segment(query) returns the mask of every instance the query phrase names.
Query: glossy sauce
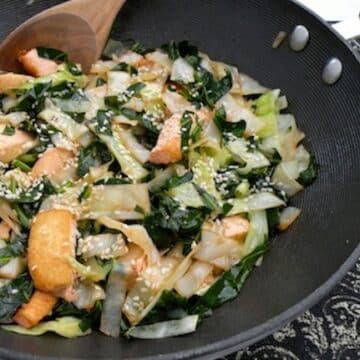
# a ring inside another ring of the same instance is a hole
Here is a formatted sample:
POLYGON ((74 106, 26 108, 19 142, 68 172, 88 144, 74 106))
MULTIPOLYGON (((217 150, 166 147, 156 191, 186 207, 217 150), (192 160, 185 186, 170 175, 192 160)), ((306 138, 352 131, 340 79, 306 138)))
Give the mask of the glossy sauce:
POLYGON ((306 46, 308 42, 310 37, 308 29, 305 26, 301 25, 297 25, 292 32, 289 40, 290 48, 294 51, 299 52, 297 51, 302 51, 306 46))
POLYGON ((326 84, 331 85, 337 82, 340 77, 342 73, 342 63, 338 58, 334 57, 328 61, 323 70, 322 75, 322 79, 326 84))

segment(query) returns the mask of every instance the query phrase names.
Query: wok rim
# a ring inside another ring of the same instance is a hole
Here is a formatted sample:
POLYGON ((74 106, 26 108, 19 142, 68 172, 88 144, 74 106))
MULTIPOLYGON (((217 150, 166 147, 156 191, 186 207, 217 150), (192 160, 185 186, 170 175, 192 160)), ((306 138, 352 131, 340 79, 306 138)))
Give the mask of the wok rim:
MULTIPOLYGON (((237 351, 258 341, 270 335, 320 301, 328 293, 344 278, 347 273, 355 264, 360 256, 360 244, 358 244, 351 254, 337 270, 321 285, 317 289, 291 307, 257 326, 251 328, 238 334, 223 340, 218 341, 209 345, 201 346, 190 350, 180 351, 164 354, 154 355, 142 357, 137 359, 144 360, 158 360, 160 356, 162 360, 205 359, 213 359, 216 357, 224 356, 237 351)), ((330 32, 343 44, 355 59, 360 67, 360 57, 344 38, 323 19, 311 9, 295 0, 287 0, 292 4, 313 17, 330 32)), ((0 356, 5 359, 28 360, 51 360, 60 359, 60 357, 52 357, 33 355, 15 351, 0 347, 0 356)))

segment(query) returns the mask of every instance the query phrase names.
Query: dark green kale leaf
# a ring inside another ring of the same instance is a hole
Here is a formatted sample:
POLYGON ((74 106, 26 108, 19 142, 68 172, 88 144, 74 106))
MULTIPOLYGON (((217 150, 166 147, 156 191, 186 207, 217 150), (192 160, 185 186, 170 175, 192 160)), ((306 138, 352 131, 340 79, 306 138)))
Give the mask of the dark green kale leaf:
POLYGON ((174 41, 170 41, 169 43, 165 44, 161 47, 168 55, 171 60, 175 60, 180 57, 184 58, 191 57, 191 59, 194 59, 194 57, 198 57, 198 49, 196 46, 192 45, 186 40, 177 43, 174 41))
POLYGON ((152 211, 144 218, 144 225, 155 244, 160 249, 166 249, 171 247, 179 241, 183 242, 188 238, 191 242, 196 239, 201 230, 201 227, 205 219, 206 213, 203 209, 184 208, 180 207, 180 204, 165 194, 161 193, 157 193, 152 195, 152 211))
POLYGON ((0 183, 0 198, 3 198, 7 200, 11 203, 29 204, 34 203, 38 203, 46 197, 56 193, 56 190, 50 182, 50 181, 44 178, 42 180, 32 185, 28 188, 24 190, 17 191, 17 189, 12 189, 7 187, 4 183, 0 183))
POLYGON ((130 184, 132 183, 130 179, 125 177, 122 178, 118 177, 111 177, 113 178, 102 179, 95 182, 94 185, 117 185, 126 184, 130 184))
POLYGON ((146 86, 144 83, 138 82, 130 86, 122 93, 118 95, 114 95, 105 97, 105 105, 111 110, 115 112, 113 113, 119 114, 124 104, 128 102, 131 98, 135 96, 146 86))
POLYGON ((37 47, 37 52, 39 57, 61 62, 64 62, 68 60, 68 56, 65 52, 52 48, 41 47, 37 47))
POLYGON ((122 62, 114 66, 111 70, 112 71, 119 71, 126 72, 131 75, 137 75, 138 72, 136 68, 129 64, 124 62, 122 62))
POLYGON ((276 234, 277 232, 278 234, 278 227, 280 219, 280 212, 278 208, 274 208, 272 209, 267 209, 266 212, 269 230, 269 233, 271 236, 276 234))
POLYGON ((137 41, 136 41, 131 45, 130 50, 137 53, 141 55, 146 55, 146 54, 154 51, 156 49, 152 48, 146 48, 144 45, 137 41))
POLYGON ((223 135, 225 139, 230 136, 234 136, 239 138, 243 136, 246 129, 246 123, 243 119, 238 122, 234 122, 236 123, 226 121, 226 114, 225 109, 222 105, 220 108, 216 110, 213 121, 219 130, 223 135))
POLYGON ((312 184, 315 180, 317 176, 317 165, 314 157, 311 157, 309 165, 307 169, 301 172, 298 179, 297 180, 300 184, 304 186, 308 186, 312 184))
POLYGON ((155 118, 150 114, 142 114, 142 116, 138 118, 139 138, 141 139, 145 146, 151 149, 155 146, 160 133, 160 129, 156 126, 155 122, 155 118))
POLYGON ((73 316, 82 320, 79 325, 80 329, 84 332, 90 329, 98 329, 100 321, 102 309, 102 302, 97 301, 94 306, 90 311, 86 310, 81 310, 77 308, 71 303, 69 303, 64 300, 60 300, 54 309, 51 317, 57 318, 55 317, 73 316))
POLYGON ((48 95, 49 90, 52 86, 51 81, 47 83, 37 83, 32 87, 25 91, 25 93, 21 96, 20 101, 16 106, 11 109, 11 111, 23 111, 28 113, 31 118, 35 118, 38 113, 44 109, 45 99, 48 95))
POLYGON ((6 246, 2 248, 0 248, 0 267, 5 265, 14 258, 24 255, 26 251, 27 239, 27 235, 23 234, 19 235, 16 235, 14 239, 10 242, 8 242, 6 246))
POLYGON ((186 183, 192 180, 193 178, 193 173, 190 171, 189 171, 184 174, 179 176, 173 176, 167 180, 164 186, 167 190, 177 187, 184 183, 186 183))
POLYGON ((2 133, 2 134, 7 136, 11 136, 15 134, 15 128, 9 125, 6 125, 2 133))
POLYGON ((109 162, 113 160, 112 156, 105 145, 99 141, 94 141, 89 145, 85 148, 81 149, 79 155, 78 160, 77 175, 82 178, 89 171, 90 167, 97 166, 101 164, 109 162))
POLYGON ((79 76, 83 74, 83 73, 80 67, 76 64, 72 62, 67 61, 65 65, 67 70, 73 75, 75 76, 79 76))
POLYGON ((23 273, 9 283, 0 288, 0 323, 5 324, 12 322, 12 318, 18 308, 23 304, 28 302, 32 294, 33 290, 33 284, 30 277, 27 273, 23 273))
POLYGON ((190 111, 185 111, 182 116, 182 117, 180 121, 181 129, 181 149, 183 157, 186 160, 188 158, 189 150, 189 143, 192 124, 192 117, 193 113, 190 111))
POLYGON ((186 97, 190 101, 196 104, 197 106, 206 105, 213 109, 216 102, 227 93, 229 92, 233 85, 232 78, 230 71, 227 71, 225 76, 222 79, 218 80, 214 77, 214 75, 200 66, 195 72, 195 82, 183 87, 187 90, 181 94, 186 97))
POLYGON ((143 113, 135 111, 135 110, 125 107, 123 107, 119 109, 119 114, 124 116, 131 120, 136 120, 141 121, 143 114, 143 113))
POLYGON ((105 110, 100 109, 99 111, 98 109, 96 116, 91 122, 95 124, 95 133, 98 134, 106 135, 111 136, 112 134, 112 115, 113 115, 111 111, 105 110))

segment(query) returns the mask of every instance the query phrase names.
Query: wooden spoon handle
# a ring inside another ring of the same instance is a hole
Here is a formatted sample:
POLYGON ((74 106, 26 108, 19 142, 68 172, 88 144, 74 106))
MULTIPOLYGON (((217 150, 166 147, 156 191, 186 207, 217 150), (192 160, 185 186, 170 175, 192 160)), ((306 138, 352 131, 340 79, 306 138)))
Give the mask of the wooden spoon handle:
POLYGON ((89 23, 93 28, 96 34, 97 46, 97 54, 99 58, 107 40, 114 20, 119 11, 126 1, 127 0, 72 0, 54 7, 46 11, 46 14, 53 13, 70 13, 78 15, 82 17, 89 22, 89 23))

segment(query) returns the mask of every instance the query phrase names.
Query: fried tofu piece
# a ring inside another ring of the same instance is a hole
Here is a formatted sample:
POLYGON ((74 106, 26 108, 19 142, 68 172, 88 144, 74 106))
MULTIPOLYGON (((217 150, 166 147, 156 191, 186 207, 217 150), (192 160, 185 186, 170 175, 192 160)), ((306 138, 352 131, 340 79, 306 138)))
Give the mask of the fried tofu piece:
POLYGON ((29 81, 34 79, 30 76, 8 72, 10 73, 0 74, 0 93, 5 93, 9 91, 10 90, 19 88, 29 81))
POLYGON ((28 303, 23 305, 16 313, 13 318, 16 323, 26 328, 30 328, 36 325, 45 317, 49 314, 57 302, 57 298, 52 295, 36 290, 28 303))
POLYGON ((225 237, 231 238, 242 241, 246 237, 250 227, 250 225, 249 221, 245 218, 239 215, 235 215, 233 216, 227 217, 222 220, 223 229, 223 233, 225 237))
POLYGON ((20 54, 18 58, 19 61, 22 65, 26 72, 36 77, 46 76, 54 73, 58 70, 58 65, 55 61, 43 58, 38 55, 37 49, 32 49, 20 54))
POLYGON ((10 162, 26 152, 36 145, 36 140, 33 135, 20 130, 16 129, 13 135, 7 135, 3 134, 3 129, 4 131, 5 125, 0 123, 0 162, 6 163, 10 162))
POLYGON ((173 163, 178 161, 182 159, 181 144, 181 114, 173 114, 169 119, 165 121, 164 125, 160 133, 156 146, 150 151, 149 161, 156 164, 168 164, 173 163))
POLYGON ((11 229, 8 224, 3 221, 3 222, 0 223, 0 239, 4 240, 8 240, 10 236, 10 233, 11 229))
POLYGON ((76 170, 75 162, 75 158, 74 154, 70 151, 66 149, 57 147, 49 149, 40 157, 34 165, 32 169, 31 174, 33 178, 39 178, 45 175, 53 184, 60 185, 68 180, 74 179, 76 170))
POLYGON ((30 232, 28 250, 28 267, 36 289, 49 293, 59 297, 64 297, 73 286, 75 277, 74 271, 68 259, 75 256, 75 242, 76 222, 71 212, 67 210, 57 209, 52 209, 38 214, 34 220, 30 232))

